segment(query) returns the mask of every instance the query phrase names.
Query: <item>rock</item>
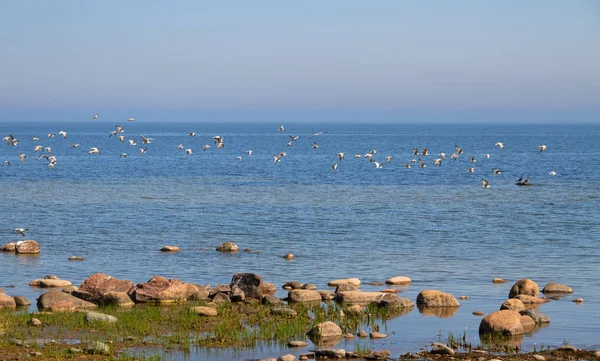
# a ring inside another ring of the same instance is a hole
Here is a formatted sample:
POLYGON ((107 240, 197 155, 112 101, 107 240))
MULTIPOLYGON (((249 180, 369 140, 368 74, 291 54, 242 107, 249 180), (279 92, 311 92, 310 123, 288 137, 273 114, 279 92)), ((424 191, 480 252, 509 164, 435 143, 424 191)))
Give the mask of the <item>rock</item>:
POLYGON ((360 287, 361 281, 357 278, 345 278, 347 279, 343 279, 333 280, 329 282, 328 281, 328 286, 333 287, 339 286, 341 284, 350 283, 358 287, 359 285, 360 287))
POLYGON ((347 333, 342 336, 342 337, 346 339, 353 339, 355 336, 351 333, 347 333))
POLYGON ((371 332, 369 335, 370 338, 372 339, 376 339, 387 338, 388 336, 388 335, 378 332, 371 332))
POLYGON ((322 349, 318 350, 312 350, 310 351, 314 352, 316 358, 331 358, 335 359, 336 358, 341 359, 346 357, 346 351, 343 349, 322 349))
POLYGON ((417 299, 417 304, 426 307, 459 307, 460 303, 457 301, 455 297, 450 294, 446 293, 436 290, 424 290, 418 294, 417 299))
POLYGON ((336 294, 334 292, 326 290, 323 290, 319 291, 319 295, 320 294, 323 301, 329 301, 335 299, 336 294))
POLYGON ((390 357, 390 353, 391 354, 389 350, 381 350, 377 351, 372 351, 366 354, 364 357, 367 360, 386 360, 390 357))
POLYGON ((211 292, 209 296, 210 297, 212 298, 216 293, 223 293, 227 295, 231 292, 231 287, 228 285, 223 285, 219 284, 212 289, 209 291, 211 292))
POLYGON ((278 358, 277 361, 296 361, 296 357, 294 355, 290 354, 285 354, 287 355, 283 355, 278 358))
POLYGON ((544 356, 536 354, 532 355, 532 357, 537 361, 544 361, 547 359, 544 356))
POLYGON ((459 300, 469 300, 472 298, 469 296, 461 296, 460 295, 459 300))
POLYGON ((317 290, 317 289, 316 285, 308 283, 302 286, 302 289, 311 290, 317 290))
POLYGON ((493 283, 498 284, 507 282, 507 281, 501 278, 494 278, 492 281, 493 283))
POLYGON ((282 307, 276 307, 271 310, 271 314, 276 315, 284 316, 288 316, 293 317, 297 315, 297 312, 294 310, 290 308, 282 307))
POLYGON ((35 357, 41 357, 42 355, 42 353, 40 352, 33 351, 35 352, 30 352, 29 355, 35 357))
POLYGON ((518 312, 510 310, 501 310, 489 314, 482 319, 480 324, 479 331, 480 334, 493 333, 500 333, 507 336, 511 336, 523 334, 524 330, 521 324, 521 316, 518 312))
POLYGON ((321 295, 316 290, 292 289, 288 294, 288 302, 316 302, 314 301, 321 302, 321 295))
POLYGON ((68 353, 73 354, 81 353, 84 351, 80 348, 72 347, 70 349, 69 347, 68 353))
POLYGON ((595 351, 594 354, 594 355, 596 358, 600 358, 600 349, 599 351, 595 351))
POLYGON ((399 289, 385 289, 378 291, 382 293, 386 293, 395 294, 400 293, 403 291, 399 289))
POLYGON ((231 301, 228 295, 224 293, 218 292, 212 298, 212 302, 216 303, 217 304, 227 304, 231 302, 231 301))
POLYGON ((191 307, 191 311, 196 313, 201 316, 217 316, 218 313, 216 309, 211 307, 201 306, 191 307))
POLYGON ((100 303, 104 305, 108 305, 125 308, 128 307, 133 307, 135 304, 126 292, 109 291, 103 294, 100 303))
POLYGON ((108 355, 110 354, 110 350, 109 346, 104 343, 97 341, 95 341, 90 343, 85 347, 84 351, 89 354, 93 354, 108 355))
POLYGON ((379 301, 385 294, 378 292, 373 292, 351 291, 341 292, 336 294, 335 300, 340 303, 357 304, 367 304, 373 302, 379 301))
POLYGON ((525 309, 525 307, 523 303, 520 299, 508 299, 501 305, 500 310, 510 310, 518 312, 525 309))
POLYGON ((49 279, 45 278, 43 279, 38 279, 32 280, 29 284, 29 286, 36 287, 44 288, 63 287, 67 287, 73 285, 70 281, 51 278, 49 279))
POLYGON ((348 308, 348 313, 351 314, 357 315, 362 313, 363 312, 363 308, 361 305, 355 304, 357 305, 353 305, 349 307, 348 308))
POLYGON ((76 310, 95 309, 99 307, 97 305, 83 300, 63 292, 53 290, 45 293, 40 296, 37 301, 37 306, 40 311, 67 311, 76 310))
POLYGON ((14 296, 15 303, 17 307, 22 306, 27 306, 31 305, 31 303, 26 297, 22 296, 14 296))
POLYGON ((287 282, 281 287, 286 290, 301 289, 303 285, 302 283, 294 281, 290 281, 292 282, 287 282))
POLYGON ((485 312, 478 310, 474 311, 473 310, 472 314, 477 316, 481 316, 485 315, 485 312))
POLYGON ((176 252, 182 250, 179 247, 175 246, 164 246, 159 250, 162 252, 176 252))
POLYGON ((292 340, 288 342, 288 347, 298 348, 299 347, 304 347, 308 346, 308 343, 304 341, 298 341, 292 340))
POLYGON ((387 279, 385 282, 386 284, 397 285, 407 285, 411 283, 412 283, 412 281, 409 277, 405 276, 398 276, 387 279))
POLYGON ((521 294, 514 297, 519 300, 524 304, 541 304, 549 302, 549 300, 548 299, 532 296, 526 295, 521 294))
POLYGON ((138 284, 127 293, 134 302, 147 302, 170 303, 186 301, 192 295, 198 293, 198 288, 192 284, 183 282, 177 279, 165 279, 164 277, 154 276, 146 283, 142 284, 138 284))
POLYGON ((253 273, 235 273, 232 277, 230 286, 233 291, 234 286, 238 287, 242 291, 246 297, 250 297, 255 298, 260 300, 263 294, 263 282, 261 277, 253 273))
POLYGON ((569 345, 564 345, 562 346, 561 346, 556 349, 557 351, 572 352, 577 352, 577 348, 573 346, 569 345))
POLYGON ((10 296, 4 293, 0 293, 0 309, 11 309, 16 308, 16 303, 13 297, 10 296))
POLYGON ((27 321, 28 325, 36 327, 42 326, 42 322, 39 319, 35 318, 31 318, 31 319, 27 321))
POLYGON ((527 295, 537 297, 539 294, 539 288, 536 282, 529 279, 521 279, 514 284, 510 290, 508 298, 514 298, 518 295, 527 295))
POLYGON ((115 323, 117 322, 117 318, 111 315, 109 315, 97 312, 87 312, 84 317, 84 321, 88 323, 88 324, 107 323, 115 323))
POLYGON ((362 338, 365 338, 369 335, 366 332, 361 330, 357 335, 362 338))
POLYGON ((545 285, 545 286, 542 291, 544 294, 549 293, 568 294, 573 293, 573 292, 572 288, 567 285, 563 284, 559 284, 551 282, 550 282, 545 285))
POLYGON ((543 324, 550 323, 550 317, 537 310, 531 309, 527 309, 520 311, 521 316, 522 315, 526 315, 530 317, 534 320, 535 324, 543 324))
POLYGON ((264 359, 259 360, 261 361, 278 361, 278 359, 272 358, 266 358, 264 359))
POLYGON ((247 248, 243 250, 243 251, 247 253, 251 253, 254 251, 251 249, 247 248))
POLYGON ((232 289, 229 297, 232 302, 241 302, 245 300, 245 293, 239 287, 234 285, 233 287, 232 285, 232 289))
POLYGON ((34 240, 25 240, 17 242, 16 243, 16 249, 15 247, 16 254, 39 254, 40 252, 40 248, 38 243, 34 240))
POLYGON ((216 248, 217 251, 222 252, 236 252, 240 249, 239 248, 235 243, 231 242, 224 242, 216 248))
POLYGON ((581 298, 575 298, 577 299, 573 299, 572 302, 577 303, 582 303, 585 301, 581 298))
POLYGON ((358 289, 359 288, 355 285, 350 283, 343 283, 345 284, 341 284, 336 287, 335 292, 336 293, 351 291, 357 291, 358 289))
POLYGON ((290 260, 295 258, 294 254, 290 253, 288 253, 284 255, 283 258, 286 259, 290 260))
POLYGON ((260 289, 263 296, 266 295, 275 295, 275 294, 277 291, 277 286, 272 283, 264 282, 263 282, 262 286, 260 289))
POLYGON ((5 244, 1 249, 0 247, 0 252, 15 252, 16 250, 16 242, 12 242, 5 244))
POLYGON ((414 302, 407 298, 399 296, 395 294, 384 294, 377 301, 373 302, 379 307, 391 309, 403 309, 410 308, 414 307, 414 302))
POLYGON ((282 301, 277 297, 273 295, 266 295, 261 299, 261 303, 267 305, 276 305, 283 304, 283 301, 282 301))
POLYGON ((333 322, 329 321, 325 321, 327 322, 320 323, 316 325, 308 331, 307 336, 317 344, 324 342, 328 342, 333 339, 337 338, 341 338, 342 334, 341 328, 333 322))
POLYGON ((71 285, 72 286, 67 286, 63 288, 62 287, 62 292, 64 292, 70 294, 75 291, 78 290, 78 287, 71 285))
POLYGON ((530 316, 526 315, 521 315, 520 320, 522 327, 523 325, 524 330, 528 330, 533 328, 536 324, 534 320, 530 316))
POLYGON ((425 316, 432 316, 440 318, 450 318, 454 316, 458 311, 460 307, 430 307, 418 306, 419 313, 425 316))
POLYGON ((432 348, 430 351, 431 354, 440 354, 453 356, 456 353, 453 349, 446 345, 439 343, 434 343, 432 344, 432 348))
POLYGON ((109 275, 101 273, 95 273, 84 280, 80 285, 78 289, 73 291, 72 294, 77 297, 93 303, 102 303, 104 299, 104 294, 110 292, 124 292, 129 294, 134 288, 134 282, 127 280, 120 280, 109 275))
POLYGON ((78 256, 71 256, 67 259, 70 261, 84 261, 85 259, 85 258, 78 256))

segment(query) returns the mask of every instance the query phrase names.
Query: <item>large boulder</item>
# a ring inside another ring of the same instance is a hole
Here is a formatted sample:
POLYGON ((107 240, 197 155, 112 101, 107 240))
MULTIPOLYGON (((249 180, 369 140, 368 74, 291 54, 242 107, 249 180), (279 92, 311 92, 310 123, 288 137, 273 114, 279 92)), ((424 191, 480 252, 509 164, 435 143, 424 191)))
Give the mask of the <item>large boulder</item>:
POLYGON ((507 300, 501 305, 500 310, 510 310, 518 312, 525 309, 524 303, 520 300, 515 298, 516 299, 509 299, 507 300))
POLYGON ((171 303, 185 301, 198 292, 197 286, 177 279, 169 279, 159 276, 154 276, 146 283, 138 284, 127 293, 134 302, 146 302, 171 303))
POLYGON ((16 308, 16 303, 13 297, 10 296, 2 292, 0 292, 0 309, 10 308, 11 309, 16 308))
POLYGON ((341 339, 342 331, 340 327, 333 322, 329 321, 325 321, 327 322, 320 323, 316 325, 308 331, 307 336, 316 344, 326 343, 330 343, 331 341, 341 339))
POLYGON ((508 298, 513 298, 516 296, 521 294, 526 295, 533 296, 535 297, 539 295, 539 288, 536 282, 529 279, 521 279, 514 284, 510 290, 508 298))
POLYGON ((545 286, 542 290, 543 293, 548 294, 546 293, 561 294, 568 294, 573 293, 573 292, 572 288, 567 285, 550 282, 545 285, 545 286))
POLYGON ((4 246, 0 248, 0 252, 15 252, 16 250, 16 242, 11 242, 4 245, 4 246))
POLYGON ((104 294, 110 292, 122 292, 129 293, 134 287, 134 282, 127 280, 120 280, 109 275, 101 273, 95 273, 82 282, 78 289, 73 291, 72 294, 77 297, 93 303, 102 303, 103 301, 104 294))
POLYGON ((16 248, 15 250, 17 254, 39 254, 40 252, 40 248, 38 243, 34 240, 24 240, 16 243, 16 248))
POLYGON ((460 304, 453 295, 436 290, 424 290, 418 294, 417 299, 417 305, 424 307, 459 307, 460 304))
POLYGON ((37 306, 40 311, 69 311, 91 309, 95 309, 99 307, 94 304, 78 298, 66 293, 54 290, 45 293, 40 296, 37 301, 37 306))
POLYGON ((518 312, 510 310, 501 310, 489 314, 482 319, 480 324, 479 331, 480 334, 498 333, 507 336, 511 336, 523 334, 524 330, 521 321, 521 316, 518 312))
POLYGON ((263 282, 261 277, 253 273, 235 273, 232 277, 230 285, 232 291, 235 285, 240 288, 243 292, 246 297, 250 297, 255 298, 260 300, 263 294, 263 282))
POLYGON ((288 292, 288 302, 321 302, 321 296, 319 292, 315 290, 295 289, 288 292))
POLYGON ((32 280, 29 284, 29 286, 36 287, 44 288, 63 287, 67 287, 72 285, 71 281, 56 279, 58 278, 45 278, 43 279, 38 279, 32 280))

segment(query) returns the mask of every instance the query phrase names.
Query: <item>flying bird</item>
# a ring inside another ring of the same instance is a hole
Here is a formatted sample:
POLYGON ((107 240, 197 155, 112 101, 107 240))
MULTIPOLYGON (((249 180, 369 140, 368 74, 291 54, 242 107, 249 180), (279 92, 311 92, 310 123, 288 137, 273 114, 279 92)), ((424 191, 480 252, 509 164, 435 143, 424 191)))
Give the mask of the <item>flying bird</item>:
POLYGON ((550 170, 549 175, 554 176, 555 176, 557 175, 556 171, 551 171, 550 170))
POLYGON ((331 166, 331 170, 337 170, 337 168, 338 164, 336 163, 331 166))
POLYGON ((186 150, 185 148, 185 153, 191 156, 193 153, 191 148, 187 148, 186 150))
POLYGON ((392 160, 392 156, 386 156, 385 158, 388 163, 390 163, 392 160))
POLYGON ((189 136, 194 137, 196 136, 196 132, 191 132, 190 131, 189 136))
POLYGON ((147 151, 147 146, 143 148, 139 148, 139 150, 141 154, 145 154, 147 151))
POLYGON ((82 143, 77 143, 75 144, 71 144, 70 147, 74 148, 78 148, 81 144, 82 143))
POLYGON ((179 144, 176 149, 178 150, 183 149, 183 144, 179 144))
POLYGON ((278 131, 284 131, 285 130, 283 125, 280 125, 278 129, 278 131))
POLYGON ((20 162, 23 162, 26 158, 27 157, 26 154, 20 154, 19 157, 20 162))
POLYGON ((52 133, 48 133, 47 136, 48 138, 52 138, 55 137, 56 134, 52 133))
POLYGON ((344 153, 340 152, 341 153, 337 153, 337 155, 339 159, 340 160, 344 159, 345 156, 344 153))
POLYGON ((98 119, 99 115, 100 114, 97 114, 93 116, 93 119, 98 119))
POLYGON ((488 181, 484 179, 481 179, 482 183, 482 188, 489 188, 490 186, 488 181))
POLYGON ((129 122, 131 122, 135 120, 135 119, 131 117, 126 120, 129 122))
POLYGON ((22 237, 26 237, 25 236, 24 232, 29 230, 27 229, 29 228, 15 228, 13 231, 18 234, 22 236, 22 237))
POLYGON ((467 171, 469 173, 474 173, 475 169, 474 167, 469 167, 467 171))
POLYGON ((440 166, 440 168, 442 164, 442 160, 441 158, 437 158, 436 160, 435 158, 434 166, 440 166))
POLYGON ((545 145, 541 145, 538 147, 539 149, 540 154, 541 152, 545 152, 547 150, 547 146, 545 145))
POLYGON ((92 147, 88 152, 88 154, 100 154, 100 152, 98 148, 96 147, 92 147))
POLYGON ((497 175, 502 173, 501 172, 498 168, 494 168, 496 169, 493 169, 493 174, 497 175))
POLYGON ((248 150, 246 151, 247 155, 252 155, 253 153, 253 151, 252 150, 248 150))
POLYGON ((383 165, 378 162, 374 162, 375 168, 378 169, 383 168, 383 165))
POLYGON ((152 139, 154 138, 149 138, 144 136, 141 134, 139 134, 142 139, 142 143, 145 144, 150 144, 152 139))
POLYGON ((455 145, 457 155, 458 154, 462 154, 463 152, 463 150, 457 145, 455 145))
POLYGON ((65 140, 67 137, 67 132, 66 132, 62 130, 57 134, 62 135, 62 136, 65 140))
POLYGON ((137 144, 136 140, 130 139, 128 140, 131 146, 136 146, 137 144))
POLYGON ((289 138, 290 136, 291 141, 295 141, 300 137, 298 136, 291 136, 290 134, 289 138))
POLYGON ((205 151, 210 148, 210 145, 207 144, 203 146, 203 151, 205 151))

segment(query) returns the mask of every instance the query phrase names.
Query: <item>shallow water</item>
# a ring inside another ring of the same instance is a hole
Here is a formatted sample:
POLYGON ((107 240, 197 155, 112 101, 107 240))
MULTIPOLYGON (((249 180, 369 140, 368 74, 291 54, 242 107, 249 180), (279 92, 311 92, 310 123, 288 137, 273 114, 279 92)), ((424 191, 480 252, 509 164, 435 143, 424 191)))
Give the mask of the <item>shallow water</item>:
MULTIPOLYGON (((551 317, 551 325, 525 337, 521 345, 525 351, 541 345, 560 346, 564 342, 581 347, 600 348, 600 247, 599 193, 600 173, 594 165, 600 154, 598 126, 471 126, 342 125, 286 124, 286 132, 277 132, 277 125, 191 124, 123 124, 127 138, 142 134, 154 138, 146 154, 109 136, 113 123, 0 124, 0 135, 12 134, 22 141, 16 148, 0 144, 0 160, 9 159, 13 165, 0 168, 0 199, 4 205, 0 222, 0 235, 5 242, 21 239, 11 230, 16 227, 30 228, 26 238, 37 239, 43 252, 34 258, 0 253, 0 272, 6 276, 0 283, 7 293, 35 298, 44 291, 27 286, 30 280, 52 273, 77 285, 96 271, 143 283, 155 274, 201 284, 229 283, 234 272, 254 272, 279 286, 292 280, 316 284, 322 290, 331 278, 360 277, 363 291, 384 289, 365 283, 408 274, 414 282, 399 295, 414 299, 422 289, 439 289, 454 294, 471 296, 451 318, 425 316, 417 310, 386 323, 387 339, 342 341, 339 348, 389 348, 393 355, 417 350, 440 337, 467 332, 467 339, 478 345, 479 318, 470 314, 473 310, 497 311, 514 281, 528 276, 542 287, 549 281, 569 284, 576 292, 539 308, 551 317), (59 161, 54 172, 32 152, 37 143, 52 147, 59 161), (431 149, 426 168, 405 168, 414 147, 431 149), (226 240, 258 253, 220 254, 213 249, 226 240), (351 158, 355 153, 366 154, 372 148, 383 169, 376 169, 368 160, 351 158), (529 174, 534 187, 516 187, 513 182, 523 173, 529 174), (173 254, 158 253, 162 245, 179 245, 183 251, 173 254), (211 136, 223 135, 226 146, 216 150, 211 136), (68 138, 46 138, 45 133, 67 130, 68 138), (448 155, 441 168, 432 166, 438 152, 448 155), (457 143, 465 152, 457 161, 449 159, 457 143), (175 149, 179 142, 195 151, 191 157, 175 149), (289 156, 274 164, 272 155, 285 150, 289 156), (490 282, 495 277, 508 278, 509 282, 497 286, 490 282), (93 156, 86 154, 90 147, 100 147, 101 155, 93 156), (285 147, 290 135, 301 136, 291 147, 285 147), (84 262, 67 261, 70 255, 84 256, 84 262), (281 256, 292 251, 297 258, 289 262, 281 256), (488 179, 492 187, 483 190, 480 178, 488 179), (576 296, 586 300, 581 306, 570 302, 576 296), (26 153, 29 157, 21 164, 16 155, 26 153), (311 134, 325 130, 329 132, 309 140, 311 134), (547 153, 537 151, 540 144, 548 145, 547 153), (506 144, 503 150, 493 146, 499 140, 506 144), (68 145, 82 141, 83 145, 75 150, 68 145), (346 158, 339 161, 335 155, 344 151, 346 158), (492 168, 499 168, 503 174, 493 175, 492 168), (467 167, 475 165, 475 173, 467 173, 467 167), (212 144, 208 151, 202 152, 203 144, 212 144), (386 154, 393 157, 391 164, 384 161, 386 154), (478 160, 473 164, 467 160, 473 154, 478 160), (121 152, 130 154, 126 159, 118 159, 121 152), (196 138, 186 135, 197 130, 196 138), (33 134, 42 139, 33 143, 33 134), (337 171, 329 169, 337 161, 337 171), (312 150, 313 140, 320 146, 312 150)), ((268 344, 249 350, 198 350, 195 359, 249 358, 301 352, 268 344)))

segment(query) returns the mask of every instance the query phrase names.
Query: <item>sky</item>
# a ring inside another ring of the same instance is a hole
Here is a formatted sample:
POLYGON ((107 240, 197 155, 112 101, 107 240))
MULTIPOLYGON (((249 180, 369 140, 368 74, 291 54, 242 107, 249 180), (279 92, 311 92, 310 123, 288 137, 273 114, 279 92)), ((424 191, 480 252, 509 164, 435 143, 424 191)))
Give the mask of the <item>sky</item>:
POLYGON ((382 0, 376 2, 345 0, 288 2, 284 1, 229 1, 225 2, 136 0, 124 1, 34 1, 0 0, 0 121, 55 120, 87 119, 97 113, 113 117, 134 117, 148 119, 273 121, 283 118, 295 120, 432 121, 501 121, 600 122, 600 0, 547 1, 428 0, 418 1, 382 0))

